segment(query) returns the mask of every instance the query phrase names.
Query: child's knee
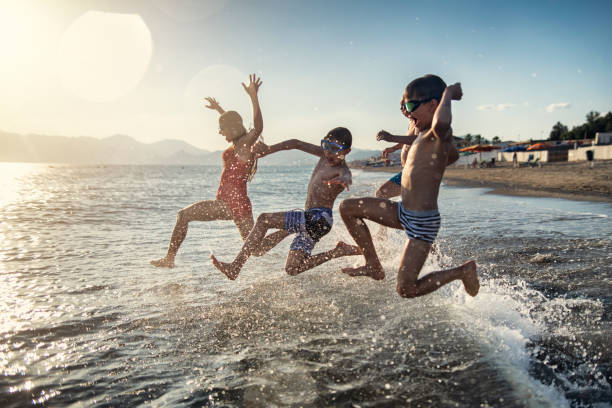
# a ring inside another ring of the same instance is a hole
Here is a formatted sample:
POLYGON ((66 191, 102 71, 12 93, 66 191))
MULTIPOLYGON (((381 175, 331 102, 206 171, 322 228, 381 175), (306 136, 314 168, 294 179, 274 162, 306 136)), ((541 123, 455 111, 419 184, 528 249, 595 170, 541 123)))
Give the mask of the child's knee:
POLYGON ((257 218, 257 219, 256 223, 260 225, 264 225, 269 223, 270 215, 269 213, 261 213, 257 218))
POLYGON ((294 265, 286 265, 285 267, 285 271, 288 275, 293 276, 295 276, 302 272, 301 268, 298 267, 300 266, 294 265))
POLYGON ((287 260, 285 266, 285 271, 288 275, 293 276, 294 276, 304 271, 304 265, 303 261, 304 260, 299 257, 294 257, 290 256, 287 260))
POLYGON ((381 187, 378 188, 375 193, 375 197, 380 198, 386 198, 386 194, 387 192, 385 188, 381 186, 381 187))
POLYGON ((407 284, 402 284, 398 283, 396 288, 399 295, 403 298, 414 298, 418 296, 417 286, 413 283, 407 284))
POLYGON ((358 200, 356 199, 345 199, 340 203, 339 207, 339 211, 342 216, 349 215, 354 211, 354 209, 358 207, 358 200))

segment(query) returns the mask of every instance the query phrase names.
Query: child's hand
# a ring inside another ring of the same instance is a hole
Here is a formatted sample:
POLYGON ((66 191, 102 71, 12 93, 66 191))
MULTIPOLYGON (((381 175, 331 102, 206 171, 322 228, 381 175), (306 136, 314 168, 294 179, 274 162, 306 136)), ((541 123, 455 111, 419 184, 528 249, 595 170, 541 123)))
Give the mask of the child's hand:
POLYGON ((392 148, 387 148, 383 150, 381 156, 383 158, 388 158, 388 155, 393 152, 396 151, 392 148))
POLYGON ((252 147, 252 151, 256 158, 264 157, 265 156, 271 153, 270 151, 270 147, 264 143, 262 142, 258 142, 252 147))
POLYGON ((205 97, 204 99, 210 104, 205 106, 205 107, 213 110, 217 110, 217 111, 221 109, 220 103, 216 101, 215 98, 211 97, 205 97))
POLYGON ((460 83, 456 83, 447 87, 447 92, 450 92, 451 98, 453 100, 461 100, 463 94, 462 90, 461 85, 460 83))
POLYGON ((391 136, 391 134, 383 130, 382 130, 378 132, 376 137, 377 141, 382 141, 380 140, 386 141, 387 139, 387 137, 391 136))
POLYGON ((327 180, 322 181, 328 185, 331 185, 338 184, 345 188, 348 192, 349 191, 349 187, 351 183, 351 180, 343 176, 338 176, 328 180, 327 180))
POLYGON ((248 94, 252 97, 258 96, 257 95, 258 90, 262 83, 259 77, 258 79, 255 74, 252 74, 248 76, 250 81, 248 86, 246 86, 243 82, 242 85, 243 87, 248 94))

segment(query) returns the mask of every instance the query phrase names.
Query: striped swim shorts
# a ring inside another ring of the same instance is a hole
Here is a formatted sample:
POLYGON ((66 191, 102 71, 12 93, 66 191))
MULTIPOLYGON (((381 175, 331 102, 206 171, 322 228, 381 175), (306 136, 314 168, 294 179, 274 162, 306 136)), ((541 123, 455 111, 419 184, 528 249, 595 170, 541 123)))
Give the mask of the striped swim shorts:
POLYGON ((417 239, 432 244, 435 240, 441 224, 441 218, 438 209, 421 211, 406 210, 400 201, 398 208, 398 216, 400 223, 403 227, 407 235, 411 239, 417 239))

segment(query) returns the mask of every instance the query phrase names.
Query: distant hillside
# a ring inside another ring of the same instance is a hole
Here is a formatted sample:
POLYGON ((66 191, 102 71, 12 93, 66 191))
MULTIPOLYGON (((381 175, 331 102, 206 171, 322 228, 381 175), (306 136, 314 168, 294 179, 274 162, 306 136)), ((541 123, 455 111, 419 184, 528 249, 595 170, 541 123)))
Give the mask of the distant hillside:
POLYGON ((209 164, 213 165, 220 164, 220 158, 218 152, 211 152, 199 149, 179 140, 166 140, 149 144, 139 142, 129 136, 121 135, 116 135, 101 139, 90 137, 76 137, 29 135, 24 135, 0 132, 0 161, 11 162, 39 162, 85 164, 209 164))
MULTIPOLYGON (((14 134, 0 131, 0 162, 32 162, 86 164, 155 164, 178 165, 221 165, 221 151, 208 151, 197 148, 183 141, 177 140, 165 140, 148 144, 139 142, 129 136, 123 135, 115 135, 101 139, 90 137, 75 137, 14 134)), ((317 159, 313 156, 300 151, 286 151, 274 154, 261 160, 259 165, 313 165, 317 159)), ((349 156, 350 161, 368 158, 373 155, 379 155, 381 151, 354 149, 349 156)))

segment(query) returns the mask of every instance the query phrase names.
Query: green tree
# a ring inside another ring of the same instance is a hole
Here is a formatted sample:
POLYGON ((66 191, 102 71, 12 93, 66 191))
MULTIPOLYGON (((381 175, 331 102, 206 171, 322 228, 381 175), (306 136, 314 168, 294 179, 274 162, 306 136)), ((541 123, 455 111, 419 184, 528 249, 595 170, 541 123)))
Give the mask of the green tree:
POLYGON ((483 137, 479 134, 478 134, 474 136, 474 143, 477 144, 481 144, 482 138, 483 137))
POLYGON ((468 133, 468 134, 465 135, 463 139, 464 139, 465 144, 468 146, 470 146, 472 142, 472 135, 468 133))
POLYGON ((553 127, 549 135, 549 140, 562 140, 564 135, 568 132, 568 128, 560 122, 557 122, 553 127))
POLYGON ((492 139, 492 143, 494 144, 498 144, 502 141, 501 140, 498 136, 494 136, 492 139))

